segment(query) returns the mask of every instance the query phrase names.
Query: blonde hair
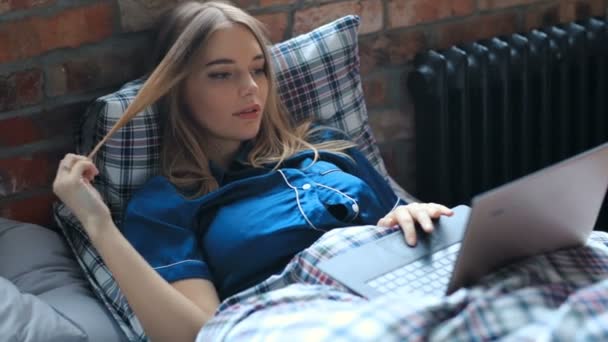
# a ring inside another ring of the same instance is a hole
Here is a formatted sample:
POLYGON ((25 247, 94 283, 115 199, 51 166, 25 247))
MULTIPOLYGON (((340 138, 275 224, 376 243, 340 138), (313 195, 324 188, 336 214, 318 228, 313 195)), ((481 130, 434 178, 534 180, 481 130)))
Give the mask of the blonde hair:
POLYGON ((265 58, 265 71, 269 81, 268 94, 259 133, 254 140, 252 149, 246 161, 253 167, 260 167, 268 163, 275 163, 275 170, 285 160, 296 153, 305 150, 313 150, 315 162, 321 150, 342 154, 348 148, 355 146, 352 142, 341 140, 313 143, 308 141, 315 132, 309 121, 295 126, 279 98, 271 62, 271 57, 267 48, 269 44, 264 26, 256 19, 240 9, 227 3, 214 1, 202 3, 192 1, 180 4, 163 17, 157 39, 157 44, 153 55, 156 66, 133 101, 120 119, 89 155, 92 156, 111 134, 124 125, 135 115, 158 101, 161 117, 163 134, 161 156, 161 173, 165 176, 178 188, 192 197, 198 197, 219 188, 217 182, 210 172, 209 163, 204 147, 196 137, 199 133, 191 116, 187 115, 181 95, 185 79, 194 65, 194 57, 205 45, 212 33, 228 24, 239 24, 249 29, 258 42, 265 58))

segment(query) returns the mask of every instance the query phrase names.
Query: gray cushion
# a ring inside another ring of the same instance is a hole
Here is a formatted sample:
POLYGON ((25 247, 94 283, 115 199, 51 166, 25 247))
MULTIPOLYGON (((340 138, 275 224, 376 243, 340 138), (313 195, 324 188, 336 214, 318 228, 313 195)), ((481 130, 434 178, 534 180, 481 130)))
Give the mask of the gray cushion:
POLYGON ((59 234, 49 229, 36 225, 0 218, 0 278, 0 298, 9 298, 9 302, 0 301, 0 336, 9 340, 25 341, 121 341, 126 339, 105 308, 93 294, 70 250, 59 234))
POLYGON ((87 341, 85 333, 74 324, 64 317, 45 302, 30 294, 22 294, 16 286, 4 278, 0 277, 0 323, 0 335, 4 341, 36 342, 41 341, 87 341))
POLYGON ((0 218, 0 275, 11 281, 24 292, 37 295, 59 287, 65 284, 86 284, 76 263, 68 247, 56 232, 37 225, 22 223, 0 218))

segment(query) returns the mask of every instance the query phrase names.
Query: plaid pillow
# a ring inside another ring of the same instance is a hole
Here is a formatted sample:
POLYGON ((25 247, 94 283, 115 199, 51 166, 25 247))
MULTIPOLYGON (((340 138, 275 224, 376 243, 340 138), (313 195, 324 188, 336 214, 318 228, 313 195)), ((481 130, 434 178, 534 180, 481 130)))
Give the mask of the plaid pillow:
MULTIPOLYGON (((312 115, 323 124, 339 128, 349 135, 379 172, 391 182, 370 129, 360 78, 357 36, 360 19, 356 16, 347 16, 305 34, 275 45, 271 49, 281 97, 289 111, 299 120, 312 115)), ((120 225, 123 211, 132 193, 159 172, 160 138, 156 106, 151 106, 136 116, 124 127, 114 134, 99 151, 95 161, 101 173, 94 184, 108 204, 116 223, 120 225)), ((55 206, 55 219, 61 228, 96 293, 104 302, 130 340, 146 340, 143 330, 107 268, 91 244, 79 223, 61 203, 55 206)), ((89 108, 83 119, 80 135, 77 142, 77 153, 86 154, 111 128, 137 94, 144 80, 138 79, 125 85, 115 93, 97 99, 89 108)), ((403 190, 392 182, 397 193, 403 190)))

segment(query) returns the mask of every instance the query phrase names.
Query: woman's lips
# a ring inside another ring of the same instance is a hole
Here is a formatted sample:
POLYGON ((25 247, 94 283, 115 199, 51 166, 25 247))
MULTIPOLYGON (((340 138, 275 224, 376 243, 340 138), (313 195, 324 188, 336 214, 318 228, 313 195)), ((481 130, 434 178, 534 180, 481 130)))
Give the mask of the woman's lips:
POLYGON ((258 118, 260 114, 261 108, 260 106, 256 104, 248 107, 235 114, 234 115, 242 119, 254 119, 258 118))
POLYGON ((260 112, 258 110, 254 110, 256 111, 250 112, 238 113, 236 116, 242 119, 255 119, 259 117, 260 112))

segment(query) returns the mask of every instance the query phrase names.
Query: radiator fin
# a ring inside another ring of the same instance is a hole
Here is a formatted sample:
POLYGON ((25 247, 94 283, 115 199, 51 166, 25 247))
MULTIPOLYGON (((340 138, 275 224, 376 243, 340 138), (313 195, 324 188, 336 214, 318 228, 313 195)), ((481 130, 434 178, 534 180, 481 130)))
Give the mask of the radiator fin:
MULTIPOLYGON (((586 20, 454 46, 442 51, 431 50, 417 55, 414 61, 414 69, 404 78, 414 103, 416 115, 417 197, 425 201, 441 202, 450 205, 469 202, 474 195, 490 189, 608 141, 608 108, 606 103, 608 80, 608 25, 603 19, 591 18, 586 20)), ((604 218, 601 224, 608 229, 608 219, 604 218)))

